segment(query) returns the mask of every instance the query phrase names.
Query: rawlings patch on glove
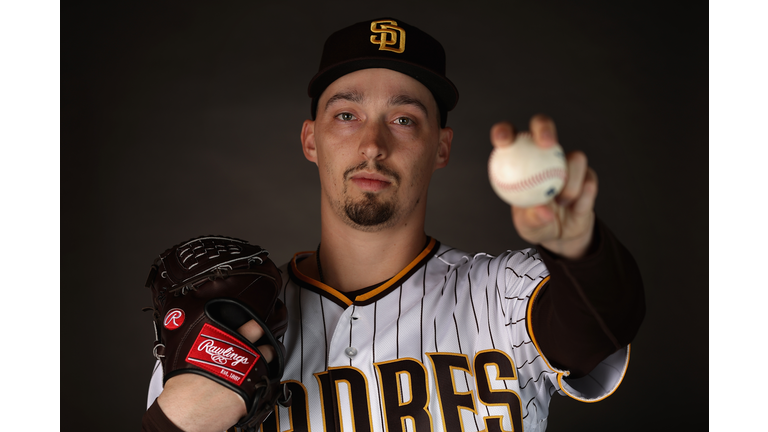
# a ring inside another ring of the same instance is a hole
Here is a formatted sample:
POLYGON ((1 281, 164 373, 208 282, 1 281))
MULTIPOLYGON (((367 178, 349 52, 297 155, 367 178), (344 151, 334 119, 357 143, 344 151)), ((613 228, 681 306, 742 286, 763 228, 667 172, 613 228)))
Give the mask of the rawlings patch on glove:
POLYGON ((278 295, 282 285, 279 272, 265 250, 244 240, 219 236, 205 236, 190 240, 170 248, 158 257, 153 264, 146 285, 152 292, 156 338, 153 354, 163 363, 164 383, 171 377, 185 373, 192 373, 204 376, 234 391, 244 399, 248 413, 235 426, 245 430, 255 430, 274 409, 276 402, 288 407, 291 398, 285 386, 280 384, 285 364, 285 347, 276 339, 284 335, 287 325, 287 310, 278 295), (252 344, 236 330, 252 318, 264 329, 264 337, 252 344), (270 344, 276 352, 275 358, 268 364, 257 347, 270 344))

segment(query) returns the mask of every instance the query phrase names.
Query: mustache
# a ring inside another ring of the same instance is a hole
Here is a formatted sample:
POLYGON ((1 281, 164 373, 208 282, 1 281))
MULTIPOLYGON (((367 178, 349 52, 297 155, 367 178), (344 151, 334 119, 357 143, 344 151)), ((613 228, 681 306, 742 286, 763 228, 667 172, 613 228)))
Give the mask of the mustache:
POLYGON ((360 171, 373 171, 378 173, 389 177, 394 179, 398 183, 400 182, 401 176, 395 171, 383 165, 376 161, 364 161, 359 164, 355 166, 348 168, 344 173, 343 178, 346 180, 352 175, 360 171))

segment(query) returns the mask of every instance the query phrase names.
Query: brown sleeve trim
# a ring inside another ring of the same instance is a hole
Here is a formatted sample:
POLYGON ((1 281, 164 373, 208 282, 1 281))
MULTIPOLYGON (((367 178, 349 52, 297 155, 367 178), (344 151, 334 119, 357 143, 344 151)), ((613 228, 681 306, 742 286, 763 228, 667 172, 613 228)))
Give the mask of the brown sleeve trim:
POLYGON ((602 222, 596 219, 593 246, 586 257, 575 261, 568 260, 540 247, 539 252, 550 272, 551 280, 538 292, 533 306, 531 324, 535 330, 539 347, 554 368, 570 371, 569 377, 585 376, 605 358, 631 342, 637 333, 645 314, 645 305, 643 285, 639 269, 633 257, 602 222))
POLYGON ((166 416, 160 407, 156 398, 155 400, 145 413, 142 419, 142 432, 185 432, 179 428, 169 419, 166 416))

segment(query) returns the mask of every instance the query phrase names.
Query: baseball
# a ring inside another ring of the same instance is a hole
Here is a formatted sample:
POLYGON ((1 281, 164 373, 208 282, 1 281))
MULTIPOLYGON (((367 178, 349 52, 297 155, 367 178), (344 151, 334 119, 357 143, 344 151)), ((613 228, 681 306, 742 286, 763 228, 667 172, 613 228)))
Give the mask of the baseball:
POLYGON ((566 177, 566 161, 564 151, 560 145, 545 149, 537 146, 529 133, 519 133, 511 146, 494 149, 490 156, 488 165, 489 177, 492 188, 501 199, 514 206, 521 207, 530 207, 546 203, 553 198, 562 190, 566 177))

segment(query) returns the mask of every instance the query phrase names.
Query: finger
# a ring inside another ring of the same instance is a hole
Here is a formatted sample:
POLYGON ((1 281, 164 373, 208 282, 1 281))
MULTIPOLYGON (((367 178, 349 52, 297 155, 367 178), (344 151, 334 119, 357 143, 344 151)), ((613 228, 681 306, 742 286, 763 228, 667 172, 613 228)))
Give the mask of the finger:
POLYGON ((566 206, 579 198, 582 193, 583 186, 588 169, 588 160, 585 154, 580 151, 574 151, 566 155, 567 165, 567 177, 563 188, 556 201, 561 205, 566 206))
POLYGON ((555 210, 556 205, 553 202, 548 204, 527 208, 513 208, 513 219, 516 230, 522 239, 532 244, 540 244, 549 239, 557 238, 560 234, 559 229, 559 224, 555 222, 557 216, 555 210))
MULTIPOLYGON (((259 324, 254 320, 250 320, 238 328, 238 332, 251 342, 253 343, 260 339, 264 334, 264 332, 259 324)), ((275 349, 270 345, 262 345, 257 347, 264 357, 267 363, 271 361, 276 355, 275 349)))
POLYGON ((530 130, 536 143, 543 148, 549 148, 557 144, 557 134, 554 122, 551 118, 542 114, 538 114, 533 116, 530 122, 530 130))
POLYGON ((510 123, 505 121, 497 123, 492 126, 490 136, 492 145, 497 148, 508 146, 512 144, 514 137, 516 132, 514 126, 510 123))
POLYGON ((276 356, 276 351, 274 347, 270 345, 261 345, 257 347, 264 357, 266 362, 268 363, 272 361, 276 356))
POLYGON ((573 209, 574 213, 580 215, 587 214, 593 211, 598 191, 598 180, 596 172, 589 167, 583 184, 581 196, 574 202, 573 209))
POLYGON ((264 332, 259 325, 255 320, 250 320, 236 330, 252 343, 253 343, 260 339, 264 334, 264 332))
POLYGON ((522 230, 537 230, 549 224, 554 218, 555 214, 552 208, 548 205, 540 205, 538 206, 523 208, 512 206, 512 215, 516 225, 522 230))

